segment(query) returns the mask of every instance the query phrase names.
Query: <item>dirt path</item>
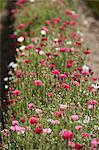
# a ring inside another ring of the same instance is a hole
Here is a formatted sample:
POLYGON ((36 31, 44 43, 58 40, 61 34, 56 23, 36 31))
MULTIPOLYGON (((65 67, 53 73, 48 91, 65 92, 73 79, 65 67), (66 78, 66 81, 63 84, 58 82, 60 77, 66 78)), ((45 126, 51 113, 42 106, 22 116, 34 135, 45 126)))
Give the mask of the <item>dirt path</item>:
POLYGON ((91 53, 89 60, 89 64, 92 65, 93 70, 99 77, 99 20, 95 20, 95 18, 93 16, 92 12, 90 10, 85 4, 83 0, 80 0, 79 3, 79 10, 81 17, 81 30, 83 31, 84 35, 85 42, 92 51, 92 55, 91 53))

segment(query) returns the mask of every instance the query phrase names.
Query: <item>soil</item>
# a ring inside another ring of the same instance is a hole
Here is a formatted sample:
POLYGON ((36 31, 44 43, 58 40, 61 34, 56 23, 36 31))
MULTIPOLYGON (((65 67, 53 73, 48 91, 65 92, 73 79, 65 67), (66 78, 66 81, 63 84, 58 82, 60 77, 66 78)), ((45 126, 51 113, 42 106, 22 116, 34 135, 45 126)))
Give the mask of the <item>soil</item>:
POLYGON ((83 0, 79 0, 81 1, 78 1, 79 5, 78 8, 81 18, 81 26, 80 24, 81 30, 84 34, 85 45, 86 43, 88 47, 92 52, 88 60, 88 62, 91 66, 96 75, 99 76, 99 20, 96 20, 93 15, 90 9, 88 8, 83 0))

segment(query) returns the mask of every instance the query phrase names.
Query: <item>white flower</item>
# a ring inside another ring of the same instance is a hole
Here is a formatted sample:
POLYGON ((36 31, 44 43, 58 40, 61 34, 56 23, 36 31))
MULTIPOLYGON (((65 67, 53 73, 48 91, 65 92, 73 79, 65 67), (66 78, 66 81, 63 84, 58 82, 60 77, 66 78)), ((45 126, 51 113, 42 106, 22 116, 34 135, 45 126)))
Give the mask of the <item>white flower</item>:
POLYGON ((45 52, 44 51, 40 51, 39 54, 41 55, 45 55, 45 52))
POLYGON ((67 41, 66 43, 67 45, 71 45, 72 43, 72 41, 67 41))
POLYGON ((86 65, 85 65, 81 68, 85 71, 89 71, 89 67, 86 65))
POLYGON ((8 81, 8 77, 6 77, 2 80, 7 81, 8 81))
POLYGON ((88 124, 90 121, 90 117, 86 115, 83 121, 83 123, 88 124))
POLYGON ((12 67, 14 64, 13 60, 12 62, 9 63, 8 67, 12 67))
POLYGON ((20 50, 24 50, 26 46, 22 45, 24 46, 19 47, 20 50))
POLYGON ((90 85, 95 88, 93 89, 99 89, 99 85, 95 84, 90 85))
POLYGON ((23 42, 24 41, 24 37, 20 36, 22 37, 20 37, 16 40, 19 42, 23 42))
POLYGON ((5 89, 8 89, 8 85, 5 85, 5 89))
POLYGON ((57 48, 54 49, 57 51, 59 51, 61 49, 57 47, 57 48))
POLYGON ((41 35, 46 35, 46 31, 45 30, 41 30, 41 35))

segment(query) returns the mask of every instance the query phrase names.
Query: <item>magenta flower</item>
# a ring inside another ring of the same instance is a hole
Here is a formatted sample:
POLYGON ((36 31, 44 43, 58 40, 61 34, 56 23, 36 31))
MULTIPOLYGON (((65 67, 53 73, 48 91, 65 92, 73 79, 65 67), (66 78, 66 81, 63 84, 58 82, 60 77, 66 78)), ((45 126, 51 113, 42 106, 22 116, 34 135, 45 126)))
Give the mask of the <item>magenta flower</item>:
POLYGON ((62 138, 66 140, 70 140, 74 137, 74 133, 70 131, 64 131, 64 129, 62 133, 61 131, 61 134, 62 138))
POLYGON ((60 74, 60 70, 56 69, 57 70, 53 70, 52 73, 52 74, 56 76, 60 74))
POLYGON ((75 114, 71 116, 72 121, 77 121, 79 119, 78 115, 75 114))
POLYGON ((18 127, 19 123, 17 120, 13 120, 12 123, 13 126, 17 125, 18 127))
POLYGON ((30 103, 28 106, 31 111, 35 106, 33 103, 30 103))

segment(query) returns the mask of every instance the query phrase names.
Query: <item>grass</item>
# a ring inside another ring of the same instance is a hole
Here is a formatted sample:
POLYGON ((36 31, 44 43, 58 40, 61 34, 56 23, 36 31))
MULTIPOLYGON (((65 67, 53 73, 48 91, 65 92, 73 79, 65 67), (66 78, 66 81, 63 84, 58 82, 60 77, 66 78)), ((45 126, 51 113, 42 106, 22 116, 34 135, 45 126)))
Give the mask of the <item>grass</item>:
POLYGON ((12 63, 12 68, 13 66, 15 71, 13 74, 12 79, 10 83, 8 96, 9 100, 8 122, 6 126, 6 130, 2 130, 2 148, 12 149, 49 150, 73 149, 73 145, 75 149, 88 149, 89 147, 94 148, 94 142, 98 143, 98 119, 98 105, 97 107, 98 100, 98 96, 97 89, 92 87, 92 82, 95 86, 97 79, 92 72, 91 68, 87 66, 87 62, 85 61, 86 55, 91 50, 86 50, 86 46, 84 44, 82 39, 82 35, 78 29, 79 26, 78 15, 75 11, 75 13, 67 9, 76 9, 73 3, 69 3, 69 1, 58 1, 54 2, 48 1, 39 1, 41 2, 28 3, 21 6, 21 9, 18 8, 17 20, 16 27, 16 32, 14 33, 17 37, 19 46, 17 49, 17 68, 12 63), (19 29, 20 23, 23 29, 19 29))

